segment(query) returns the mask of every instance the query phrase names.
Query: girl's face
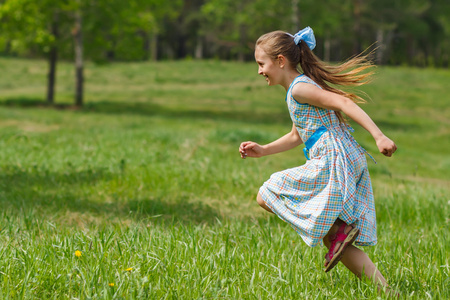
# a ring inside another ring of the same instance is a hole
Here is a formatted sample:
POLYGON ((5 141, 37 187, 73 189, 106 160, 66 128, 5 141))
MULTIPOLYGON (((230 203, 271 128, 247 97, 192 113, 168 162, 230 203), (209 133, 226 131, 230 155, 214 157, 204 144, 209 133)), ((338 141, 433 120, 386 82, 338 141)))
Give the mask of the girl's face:
POLYGON ((255 59, 259 67, 258 70, 258 74, 264 76, 269 86, 279 84, 278 80, 279 76, 281 69, 277 60, 273 60, 261 47, 257 46, 255 50, 255 59))

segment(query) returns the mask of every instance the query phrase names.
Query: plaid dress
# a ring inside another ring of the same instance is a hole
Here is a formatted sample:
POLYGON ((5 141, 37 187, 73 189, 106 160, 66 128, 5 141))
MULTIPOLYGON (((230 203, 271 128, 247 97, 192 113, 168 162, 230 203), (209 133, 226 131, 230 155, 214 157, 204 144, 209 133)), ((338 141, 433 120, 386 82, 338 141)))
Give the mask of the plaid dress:
POLYGON ((304 75, 300 75, 291 84, 286 96, 286 100, 291 118, 303 141, 307 141, 320 126, 324 125, 328 129, 310 149, 309 158, 304 165, 275 173, 264 183, 259 192, 266 205, 283 220, 291 225, 308 245, 313 247, 320 243, 338 217, 348 224, 355 224, 360 231, 356 244, 362 246, 375 245, 377 241, 376 232, 376 222, 374 202, 372 188, 365 155, 366 151, 356 142, 349 132, 349 126, 340 123, 334 111, 321 108, 307 104, 301 104, 292 97, 292 87, 299 82, 315 84, 311 79, 304 75))

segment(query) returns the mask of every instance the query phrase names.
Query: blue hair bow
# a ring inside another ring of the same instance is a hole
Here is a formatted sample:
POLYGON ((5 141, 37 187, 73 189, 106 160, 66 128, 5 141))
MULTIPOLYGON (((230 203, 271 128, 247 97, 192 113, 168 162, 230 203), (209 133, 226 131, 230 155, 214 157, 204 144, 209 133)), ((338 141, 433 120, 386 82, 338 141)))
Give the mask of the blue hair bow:
POLYGON ((316 42, 314 34, 312 29, 309 26, 301 30, 294 35, 294 41, 297 45, 302 41, 306 42, 306 43, 311 50, 312 50, 315 48, 316 44, 316 42))

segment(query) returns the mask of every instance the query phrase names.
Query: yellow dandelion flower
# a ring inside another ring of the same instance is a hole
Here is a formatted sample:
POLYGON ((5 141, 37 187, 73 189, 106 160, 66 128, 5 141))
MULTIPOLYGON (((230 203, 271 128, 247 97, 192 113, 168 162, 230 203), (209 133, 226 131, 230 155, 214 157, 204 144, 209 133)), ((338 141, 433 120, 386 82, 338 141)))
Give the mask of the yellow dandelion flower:
POLYGON ((109 283, 110 288, 111 287, 114 287, 114 283, 109 283))
POLYGON ((134 269, 130 267, 131 268, 127 268, 126 271, 130 272, 134 269))
POLYGON ((75 251, 75 256, 77 257, 81 257, 82 256, 82 252, 78 250, 75 251))

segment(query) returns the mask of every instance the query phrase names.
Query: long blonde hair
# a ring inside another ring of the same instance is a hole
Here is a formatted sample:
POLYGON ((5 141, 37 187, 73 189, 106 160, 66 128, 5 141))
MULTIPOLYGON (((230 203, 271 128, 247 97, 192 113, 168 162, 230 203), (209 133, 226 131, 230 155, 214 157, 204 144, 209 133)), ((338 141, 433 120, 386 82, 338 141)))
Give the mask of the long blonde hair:
MULTIPOLYGON (((299 45, 295 44, 293 36, 283 31, 274 31, 263 35, 257 41, 255 45, 261 47, 274 61, 280 55, 285 56, 289 62, 292 68, 296 69, 312 79, 316 83, 325 90, 333 92, 346 97, 357 103, 362 103, 367 102, 363 98, 354 93, 341 90, 328 84, 347 86, 360 86, 369 82, 374 71, 365 72, 374 66, 367 55, 360 54, 351 58, 342 64, 336 65, 331 65, 326 63, 321 60, 313 53, 305 42, 300 42, 299 45)), ((345 121, 341 113, 335 112, 341 122, 345 121)))

